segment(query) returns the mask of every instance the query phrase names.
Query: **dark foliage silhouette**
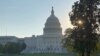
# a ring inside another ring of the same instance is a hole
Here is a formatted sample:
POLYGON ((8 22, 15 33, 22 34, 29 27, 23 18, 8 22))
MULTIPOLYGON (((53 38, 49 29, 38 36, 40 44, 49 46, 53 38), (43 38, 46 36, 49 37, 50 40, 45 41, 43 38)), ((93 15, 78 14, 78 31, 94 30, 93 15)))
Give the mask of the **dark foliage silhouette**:
POLYGON ((100 26, 100 7, 99 9, 100 0, 82 0, 75 2, 73 6, 72 5, 72 10, 69 14, 70 18, 70 20, 73 26, 75 26, 72 32, 68 37, 67 39, 66 37, 65 43, 64 45, 68 44, 66 42, 69 42, 67 40, 69 39, 72 43, 72 45, 75 50, 75 52, 81 53, 81 56, 86 56, 84 55, 88 56, 92 55, 91 54, 97 50, 97 45, 99 38, 100 28, 99 30, 100 26))

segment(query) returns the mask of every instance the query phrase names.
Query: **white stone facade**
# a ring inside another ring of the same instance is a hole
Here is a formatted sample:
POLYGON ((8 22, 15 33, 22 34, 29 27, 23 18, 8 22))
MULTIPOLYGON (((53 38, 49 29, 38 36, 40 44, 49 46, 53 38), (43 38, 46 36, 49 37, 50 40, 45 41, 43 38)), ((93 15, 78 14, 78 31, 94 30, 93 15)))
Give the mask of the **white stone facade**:
POLYGON ((24 40, 27 46, 25 50, 24 49, 23 53, 62 53, 66 52, 64 48, 62 46, 62 42, 61 44, 62 39, 60 38, 63 36, 50 37, 51 36, 47 37, 46 35, 46 37, 42 35, 43 36, 32 37, 28 38, 30 37, 26 38, 24 39, 26 40, 24 40))

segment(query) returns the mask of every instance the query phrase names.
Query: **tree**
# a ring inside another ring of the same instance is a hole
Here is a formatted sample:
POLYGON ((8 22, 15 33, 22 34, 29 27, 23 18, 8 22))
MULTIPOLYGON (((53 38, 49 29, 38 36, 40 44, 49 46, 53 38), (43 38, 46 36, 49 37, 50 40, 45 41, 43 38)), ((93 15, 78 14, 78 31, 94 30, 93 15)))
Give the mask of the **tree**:
POLYGON ((17 43, 13 42, 9 42, 7 43, 2 47, 3 51, 0 53, 9 54, 18 54, 22 52, 20 51, 22 51, 26 48, 26 44, 24 43, 17 43))
MULTIPOLYGON (((73 28, 73 30, 70 35, 64 37, 68 37, 64 39, 64 42, 63 43, 64 43, 64 47, 67 47, 68 50, 70 50, 70 51, 78 52, 81 56, 85 56, 85 53, 87 49, 88 42, 89 43, 89 45, 92 45, 89 47, 90 48, 92 53, 95 51, 100 50, 100 42, 97 42, 97 39, 98 39, 98 35, 95 36, 95 38, 93 37, 94 39, 90 39, 91 41, 88 40, 86 37, 86 35, 85 35, 86 32, 84 30, 80 28, 81 29, 75 27, 75 28, 73 28), (97 38, 97 39, 96 39, 97 38), (88 41, 89 41, 89 42, 88 41), (98 49, 99 48, 99 49, 98 49)), ((68 32, 66 32, 67 34, 68 32)), ((93 35, 90 35, 93 36, 93 35)), ((91 38, 92 38, 92 37, 91 38)))
MULTIPOLYGON (((80 55, 84 56, 84 46, 85 48, 83 40, 84 40, 83 34, 84 36, 84 31, 81 29, 74 27, 76 28, 73 28, 70 35, 64 37, 67 37, 65 40, 64 46, 68 48, 67 49, 71 50, 72 51, 80 53, 80 55)), ((66 33, 68 33, 67 31, 66 33)), ((68 29, 67 28, 67 30, 68 30, 68 29)))
POLYGON ((4 45, 0 44, 0 53, 4 52, 3 51, 3 46, 4 45))
POLYGON ((70 39, 73 40, 73 45, 72 45, 74 49, 78 52, 81 52, 82 54, 82 56, 85 56, 86 53, 86 56, 90 56, 90 54, 94 52, 95 49, 96 51, 97 42, 98 44, 98 40, 99 36, 98 38, 98 33, 100 33, 100 28, 99 30, 100 26, 100 9, 98 5, 100 5, 100 0, 81 0, 76 2, 75 2, 73 6, 72 5, 72 10, 69 14, 71 22, 73 26, 76 26, 72 32, 71 36, 70 34, 70 39))
POLYGON ((66 37, 62 40, 63 46, 63 47, 67 47, 67 50, 72 51, 73 49, 73 42, 71 40, 71 36, 73 29, 69 28, 67 29, 66 29, 64 37, 66 37))

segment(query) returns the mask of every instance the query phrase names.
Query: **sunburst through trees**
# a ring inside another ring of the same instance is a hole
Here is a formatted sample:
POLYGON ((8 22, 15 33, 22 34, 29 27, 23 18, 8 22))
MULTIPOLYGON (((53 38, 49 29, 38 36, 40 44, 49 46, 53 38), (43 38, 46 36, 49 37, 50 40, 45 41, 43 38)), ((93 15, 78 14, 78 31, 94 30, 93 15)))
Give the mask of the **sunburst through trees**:
POLYGON ((69 38, 72 44, 71 45, 75 51, 75 52, 79 52, 78 53, 82 55, 80 56, 91 56, 91 54, 92 54, 98 50, 97 47, 98 44, 100 44, 98 40, 99 40, 100 28, 100 7, 99 9, 100 5, 99 7, 100 3, 100 0, 79 0, 81 1, 76 1, 72 7, 72 11, 69 13, 70 19, 71 22, 73 26, 77 26, 73 28, 73 30, 69 36, 67 36, 67 38, 65 40, 64 46, 67 47, 68 47, 68 41, 67 41, 69 38))

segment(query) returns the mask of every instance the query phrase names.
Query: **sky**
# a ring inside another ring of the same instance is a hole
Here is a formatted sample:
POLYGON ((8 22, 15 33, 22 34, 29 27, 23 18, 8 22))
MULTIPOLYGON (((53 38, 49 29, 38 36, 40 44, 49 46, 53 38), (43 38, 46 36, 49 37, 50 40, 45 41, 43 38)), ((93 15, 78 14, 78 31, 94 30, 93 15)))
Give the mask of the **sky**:
POLYGON ((43 33, 43 31, 44 25, 48 17, 50 16, 51 12, 52 6, 54 7, 55 15, 58 17, 61 24, 62 30, 63 28, 63 34, 65 30, 65 29, 73 26, 71 24, 70 22, 69 15, 68 15, 71 10, 72 10, 72 6, 76 0, 0 0, 0 36, 16 36, 20 38, 27 37, 34 35, 42 35, 43 33))

